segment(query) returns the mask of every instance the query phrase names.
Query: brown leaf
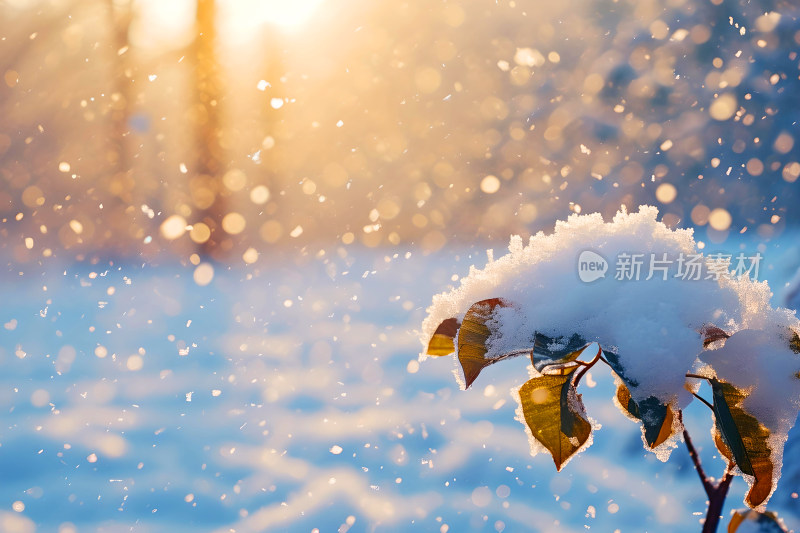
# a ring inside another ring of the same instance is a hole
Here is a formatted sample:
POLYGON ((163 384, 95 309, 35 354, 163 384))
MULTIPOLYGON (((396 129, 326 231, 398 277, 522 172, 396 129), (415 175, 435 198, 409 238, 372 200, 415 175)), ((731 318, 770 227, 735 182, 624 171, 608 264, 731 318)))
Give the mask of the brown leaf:
POLYGON ((457 335, 458 356, 465 378, 465 388, 469 388, 484 367, 497 361, 484 358, 488 350, 486 343, 491 334, 486 324, 497 307, 509 307, 508 303, 499 298, 493 298, 476 302, 467 311, 457 335))
POLYGON ((703 348, 707 347, 714 342, 727 339, 731 336, 720 328, 711 324, 706 324, 700 329, 700 333, 703 340, 703 348))

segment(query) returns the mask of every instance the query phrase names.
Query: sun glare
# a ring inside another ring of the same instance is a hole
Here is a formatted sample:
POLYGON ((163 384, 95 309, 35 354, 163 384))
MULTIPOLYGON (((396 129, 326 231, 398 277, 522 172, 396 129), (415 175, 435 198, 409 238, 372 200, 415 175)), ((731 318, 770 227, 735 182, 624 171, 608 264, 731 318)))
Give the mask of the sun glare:
POLYGON ((137 47, 149 50, 159 50, 165 47, 177 47, 189 45, 194 38, 195 30, 194 26, 195 6, 193 0, 173 0, 166 2, 155 0, 138 0, 135 5, 137 15, 132 22, 129 33, 130 42, 137 47))
POLYGON ((228 0, 224 2, 226 10, 231 19, 228 23, 241 29, 268 24, 274 24, 288 31, 296 31, 309 19, 323 0, 228 0))
POLYGON ((270 0, 264 1, 254 0, 250 0, 246 3, 252 4, 254 10, 258 10, 262 13, 265 20, 289 28, 296 28, 310 18, 315 10, 321 2, 321 0, 270 0))
MULTIPOLYGON (((217 0, 219 26, 226 40, 238 43, 245 42, 262 32, 265 25, 273 25, 288 33, 298 32, 312 16, 323 0, 217 0)), ((156 0, 136 0, 138 16, 133 22, 130 35, 132 43, 145 49, 161 49, 166 46, 177 47, 187 45, 194 38, 194 19, 196 6, 194 0, 171 0, 167 2, 156 0)))

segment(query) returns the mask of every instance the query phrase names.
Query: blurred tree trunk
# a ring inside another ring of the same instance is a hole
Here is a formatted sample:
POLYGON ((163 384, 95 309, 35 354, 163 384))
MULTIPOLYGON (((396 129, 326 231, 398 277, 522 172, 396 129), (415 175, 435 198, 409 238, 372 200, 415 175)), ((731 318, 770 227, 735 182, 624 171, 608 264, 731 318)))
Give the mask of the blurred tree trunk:
POLYGON ((132 3, 122 4, 113 0, 105 0, 105 8, 108 19, 109 55, 110 95, 108 151, 103 162, 110 180, 102 203, 114 212, 125 213, 124 216, 106 218, 107 226, 104 231, 107 238, 112 239, 111 235, 135 235, 130 230, 139 226, 137 219, 140 214, 131 207, 135 201, 136 184, 135 177, 136 154, 131 147, 131 118, 134 112, 137 100, 137 91, 134 84, 135 66, 131 58, 129 34, 134 17, 134 10, 132 3))
POLYGON ((192 186, 198 186, 213 192, 214 197, 210 205, 201 207, 195 219, 206 223, 212 231, 211 237, 203 246, 203 252, 217 256, 221 235, 220 221, 225 212, 222 181, 225 165, 223 161, 224 154, 220 142, 220 126, 219 109, 222 92, 216 50, 216 9, 215 0, 198 0, 196 17, 197 31, 195 46, 195 89, 196 111, 195 115, 197 136, 197 155, 196 182, 192 186))
POLYGON ((126 140, 129 134, 131 109, 135 102, 135 95, 131 92, 132 80, 128 35, 132 19, 132 10, 130 5, 122 6, 115 6, 113 0, 107 0, 106 4, 110 23, 113 70, 113 88, 111 98, 111 110, 110 115, 112 132, 111 137, 112 152, 108 158, 115 179, 127 181, 132 170, 132 162, 128 152, 126 140))

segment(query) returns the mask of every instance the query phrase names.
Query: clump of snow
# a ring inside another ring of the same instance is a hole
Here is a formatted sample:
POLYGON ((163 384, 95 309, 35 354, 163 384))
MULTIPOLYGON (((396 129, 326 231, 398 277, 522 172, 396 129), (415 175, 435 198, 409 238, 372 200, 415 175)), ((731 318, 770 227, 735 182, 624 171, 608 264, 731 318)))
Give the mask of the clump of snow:
POLYGON ((482 271, 472 267, 469 273, 453 291, 435 296, 423 326, 422 339, 425 344, 439 323, 450 316, 462 319, 470 304, 496 296, 510 303, 513 307, 497 308, 489 325, 493 333, 488 342, 488 358, 531 347, 535 331, 553 337, 578 333, 588 342, 596 341, 607 351, 617 352, 629 379, 640 385, 630 390, 635 400, 654 395, 667 402, 679 397, 688 402, 688 393, 683 389, 684 375, 692 366, 701 345, 698 329, 710 321, 724 328, 735 327, 740 299, 732 288, 725 289, 715 280, 690 281, 672 278, 665 281, 659 278, 619 281, 613 278, 613 260, 622 253, 667 254, 671 256, 697 253, 689 230, 672 231, 656 220, 657 209, 643 206, 638 213, 619 212, 611 223, 605 223, 599 214, 572 216, 565 222, 558 222, 552 235, 536 234, 525 247, 519 237, 512 237, 508 254, 490 263, 482 271), (609 261, 609 270, 605 278, 586 284, 578 278, 578 256, 585 250, 595 251, 609 261))
MULTIPOLYGON (((434 297, 422 327, 421 340, 425 346, 441 321, 455 316, 460 322, 472 303, 491 298, 501 298, 511 306, 497 307, 487 324, 491 331, 486 358, 496 358, 511 352, 531 349, 535 332, 552 337, 579 335, 617 356, 634 402, 652 396, 681 410, 693 399, 685 388, 686 374, 699 366, 698 355, 704 350, 700 329, 711 323, 731 334, 748 328, 762 332, 759 338, 771 338, 770 344, 762 344, 756 353, 772 358, 779 344, 787 351, 786 340, 775 332, 800 325, 793 313, 784 309, 775 310, 769 305, 770 291, 766 282, 708 276, 710 268, 704 269, 700 280, 678 277, 678 258, 699 255, 691 229, 672 230, 657 220, 658 209, 643 205, 635 214, 620 210, 611 222, 604 222, 600 214, 570 216, 566 222, 557 222, 553 234, 537 233, 525 247, 520 237, 512 236, 508 253, 479 269, 473 266, 457 288, 434 297), (604 277, 585 283, 578 275, 578 257, 587 250, 600 255, 608 264, 604 277), (643 254, 639 279, 615 279, 621 257, 643 254), (647 279, 651 261, 665 258, 671 261, 665 280, 660 270, 647 279)), ((777 438, 786 438, 786 420, 797 416, 797 404, 782 411, 767 411, 771 399, 754 394, 747 406, 755 417, 775 418, 770 426, 777 438)), ((798 395, 791 373, 770 363, 762 370, 785 376, 762 394, 798 395)), ((743 380, 752 379, 763 369, 744 374, 733 362, 730 373, 740 372, 743 380)), ((718 353, 721 358, 740 344, 736 341, 732 348, 718 353)), ((721 377, 729 378, 727 371, 719 370, 721 377)), ((667 443, 665 451, 675 444, 667 443)))

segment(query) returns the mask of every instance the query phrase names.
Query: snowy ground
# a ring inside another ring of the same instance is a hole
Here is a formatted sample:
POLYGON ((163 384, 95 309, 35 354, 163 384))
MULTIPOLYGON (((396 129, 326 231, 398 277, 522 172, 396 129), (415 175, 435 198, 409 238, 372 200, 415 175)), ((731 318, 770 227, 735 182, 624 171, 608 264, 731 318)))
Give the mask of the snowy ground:
MULTIPOLYGON (((507 391, 527 379, 522 359, 488 368, 470 391, 460 392, 452 376, 450 359, 415 362, 420 346, 416 334, 431 298, 474 265, 485 264, 485 246, 469 250, 446 250, 427 257, 411 250, 326 250, 326 255, 233 269, 217 266, 213 283, 199 288, 186 267, 129 264, 76 265, 9 271, 0 282, 0 369, 0 405, 4 406, 0 435, 0 530, 6 532, 174 532, 338 531, 615 531, 694 531, 705 512, 705 496, 683 446, 664 464, 643 450, 638 429, 612 406, 613 382, 607 371, 595 371, 581 388, 589 414, 603 424, 590 449, 557 474, 549 456, 530 457, 524 428, 514 419, 515 404, 507 391)), ((800 431, 791 433, 783 479, 769 506, 800 530, 797 494, 800 490, 800 431)), ((764 249, 763 277, 778 291, 800 261, 799 251, 789 238, 764 249)), ((708 432, 709 412, 696 401, 685 415, 710 472, 720 473, 708 432)), ((742 506, 745 483, 735 480, 726 510, 742 506)))

